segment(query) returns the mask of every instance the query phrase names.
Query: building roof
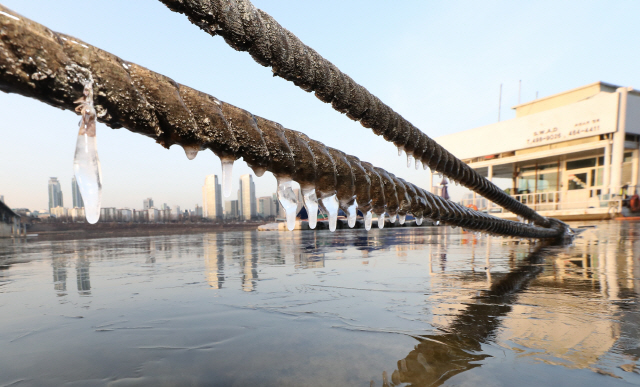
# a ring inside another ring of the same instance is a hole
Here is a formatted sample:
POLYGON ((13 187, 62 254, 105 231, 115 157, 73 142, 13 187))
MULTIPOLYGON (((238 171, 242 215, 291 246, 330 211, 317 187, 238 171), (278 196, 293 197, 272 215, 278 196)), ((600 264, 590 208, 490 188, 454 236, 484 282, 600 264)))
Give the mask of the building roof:
POLYGON ((612 93, 616 91, 620 86, 599 81, 593 83, 558 93, 514 106, 512 109, 516 110, 516 118, 556 108, 586 99, 592 97, 597 94, 603 92, 612 93))

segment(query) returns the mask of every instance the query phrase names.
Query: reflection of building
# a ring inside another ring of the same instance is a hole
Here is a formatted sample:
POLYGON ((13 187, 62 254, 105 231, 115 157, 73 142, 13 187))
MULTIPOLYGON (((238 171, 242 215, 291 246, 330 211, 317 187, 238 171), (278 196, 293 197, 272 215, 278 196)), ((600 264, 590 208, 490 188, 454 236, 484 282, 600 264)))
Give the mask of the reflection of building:
MULTIPOLYGON (((620 211, 620 194, 633 194, 638 186, 640 130, 640 92, 627 88, 599 82, 515 106, 517 118, 437 138, 438 142, 489 180, 501 179, 515 198, 539 211, 544 215, 568 219, 601 218, 612 212, 620 211)), ((500 208, 488 207, 491 212, 499 212, 500 208)), ((498 216, 515 216, 497 213, 498 216)))
POLYGON ((218 182, 218 175, 208 175, 205 179, 205 183, 202 188, 203 200, 203 207, 204 217, 211 219, 223 219, 223 211, 221 185, 218 182))
POLYGON ((76 264, 76 268, 77 286, 78 292, 82 295, 87 295, 91 294, 91 288, 89 272, 89 261, 82 257, 77 259, 76 264))
POLYGON ((66 295, 66 281, 67 277, 66 268, 66 259, 61 257, 54 257, 52 260, 53 275, 53 279, 54 289, 59 296, 66 295))
POLYGON ((210 287, 216 289, 221 289, 224 282, 224 255, 222 250, 224 243, 224 238, 223 234, 218 233, 214 234, 205 234, 203 243, 206 271, 206 278, 210 287), (218 239, 220 239, 220 246, 218 246, 218 239))
POLYGON ((63 207, 63 197, 61 189, 61 185, 56 177, 51 177, 48 184, 49 209, 50 210, 56 207, 63 207))
POLYGON ((240 176, 240 181, 238 193, 238 209, 239 215, 242 219, 249 220, 255 217, 257 212, 256 209, 256 204, 255 185, 252 178, 252 175, 248 174, 240 176))
POLYGON ((76 208, 83 208, 84 204, 75 176, 72 179, 72 195, 73 207, 76 208))
POLYGON ((257 266, 258 262, 257 251, 257 241, 255 233, 252 233, 249 238, 245 233, 245 237, 243 241, 243 261, 241 262, 242 274, 242 287, 243 291, 250 292, 255 290, 255 285, 258 274, 257 266))

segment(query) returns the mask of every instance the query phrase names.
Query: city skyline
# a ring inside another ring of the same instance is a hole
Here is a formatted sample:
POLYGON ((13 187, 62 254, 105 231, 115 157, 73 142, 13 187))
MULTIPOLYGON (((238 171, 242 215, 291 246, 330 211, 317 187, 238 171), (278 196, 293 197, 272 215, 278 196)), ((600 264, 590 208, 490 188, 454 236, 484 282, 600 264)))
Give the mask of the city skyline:
MULTIPOLYGON (((414 2, 412 13, 389 14, 385 4, 355 1, 342 4, 339 14, 329 3, 305 4, 304 8, 291 1, 272 2, 257 0, 253 2, 314 49, 432 138, 497 122, 501 84, 502 121, 515 116, 509 107, 599 80, 621 85, 640 86, 640 74, 634 69, 635 57, 624 37, 638 35, 640 27, 634 20, 640 4, 624 3, 545 2, 527 3, 496 2, 487 4, 469 2, 463 7, 444 2, 414 2), (337 27, 326 32, 326 22, 330 22, 337 27), (310 11, 317 17, 303 17, 310 11), (617 23, 602 23, 603 18, 617 23), (390 26, 382 31, 377 25, 390 26)), ((376 165, 423 188, 428 188, 428 172, 408 168, 393 146, 322 102, 254 62, 249 54, 231 49, 222 38, 209 36, 159 2, 143 0, 135 2, 119 0, 92 3, 91 10, 101 18, 84 18, 86 4, 78 0, 63 0, 63 4, 41 0, 3 0, 5 6, 56 31, 66 33, 230 103, 376 165), (158 22, 142 26, 138 23, 142 16, 158 22), (120 28, 113 28, 112 20, 119 20, 120 28)), ((0 155, 0 179, 5 197, 12 207, 47 208, 47 198, 41 188, 46 177, 57 176, 62 183, 62 196, 71 198, 72 161, 75 149, 78 116, 18 95, 0 93, 0 126, 7 144, 26 144, 28 153, 20 146, 8 147, 0 155)), ((201 200, 202 179, 211 174, 221 175, 220 161, 211 151, 202 151, 190 162, 178 144, 166 150, 145 137, 123 130, 113 130, 100 123, 97 129, 98 148, 103 172, 103 206, 138 208, 140 201, 151 194, 158 202, 190 207, 201 200)), ((257 197, 267 196, 276 190, 276 180, 270 172, 254 180, 257 197)), ((239 176, 254 172, 240 159, 234 163, 232 197, 236 194, 239 176)), ((449 189, 453 199, 459 199, 464 192, 454 185, 449 189)))

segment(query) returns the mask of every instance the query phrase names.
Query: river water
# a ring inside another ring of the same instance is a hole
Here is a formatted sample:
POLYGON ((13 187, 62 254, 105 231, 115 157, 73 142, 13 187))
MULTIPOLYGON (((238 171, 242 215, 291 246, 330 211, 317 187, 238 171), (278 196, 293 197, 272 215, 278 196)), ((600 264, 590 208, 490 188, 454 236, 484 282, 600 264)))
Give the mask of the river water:
POLYGON ((447 227, 403 228, 306 232, 237 232, 145 237, 42 241, 0 240, 0 386, 139 386, 374 386, 395 385, 420 386, 591 386, 640 385, 640 223, 608 222, 585 228, 572 246, 550 247, 518 240, 476 235, 447 227))

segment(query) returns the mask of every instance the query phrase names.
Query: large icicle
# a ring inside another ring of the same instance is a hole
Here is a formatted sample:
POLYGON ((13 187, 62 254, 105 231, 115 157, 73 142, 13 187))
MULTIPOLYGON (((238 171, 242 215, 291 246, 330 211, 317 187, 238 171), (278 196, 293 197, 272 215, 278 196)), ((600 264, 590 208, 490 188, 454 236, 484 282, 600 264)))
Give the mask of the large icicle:
POLYGON ((411 153, 407 153, 407 167, 410 168, 414 159, 413 154, 411 153))
POLYGON ((76 147, 73 166, 75 176, 85 207, 85 216, 88 223, 93 224, 97 223, 100 217, 101 199, 102 179, 100 162, 97 153, 96 130, 96 112, 93 105, 93 96, 92 81, 85 84, 83 96, 75 102, 81 104, 74 109, 81 114, 81 118, 76 147))
POLYGON ((229 158, 221 158, 222 170, 222 190, 224 197, 228 197, 231 195, 232 187, 232 171, 234 160, 229 158))
POLYGON ((389 217, 389 221, 392 225, 393 224, 396 222, 397 215, 395 213, 394 215, 390 215, 389 217))
POLYGON ((398 217, 398 221, 400 225, 403 225, 404 224, 406 219, 406 215, 399 214, 398 217))
POLYGON ((416 225, 420 226, 421 225, 423 221, 423 217, 418 217, 420 218, 416 218, 416 225))
POLYGON ((348 226, 351 228, 355 227, 357 215, 357 210, 358 206, 357 205, 357 201, 354 199, 353 203, 349 206, 347 207, 346 211, 348 226))
POLYGON ((310 188, 303 188, 302 191, 304 203, 308 216, 309 227, 312 229, 315 229, 317 224, 318 204, 318 200, 316 195, 315 186, 310 188))
POLYGON ((377 221, 379 229, 383 229, 384 227, 385 218, 385 214, 384 212, 379 215, 378 216, 377 221))
POLYGON ((332 232, 336 230, 338 210, 339 208, 339 202, 336 194, 327 197, 322 199, 322 203, 324 207, 328 213, 329 219, 328 218, 329 224, 329 228, 332 232))
POLYGON ((366 230, 368 231, 371 229, 372 223, 373 214, 371 210, 369 210, 364 216, 364 225, 366 230))
POLYGON ((276 179, 278 184, 277 193, 278 199, 285 211, 287 227, 291 232, 295 228, 295 224, 297 205, 297 198, 293 190, 293 182, 290 177, 281 177, 276 179))

